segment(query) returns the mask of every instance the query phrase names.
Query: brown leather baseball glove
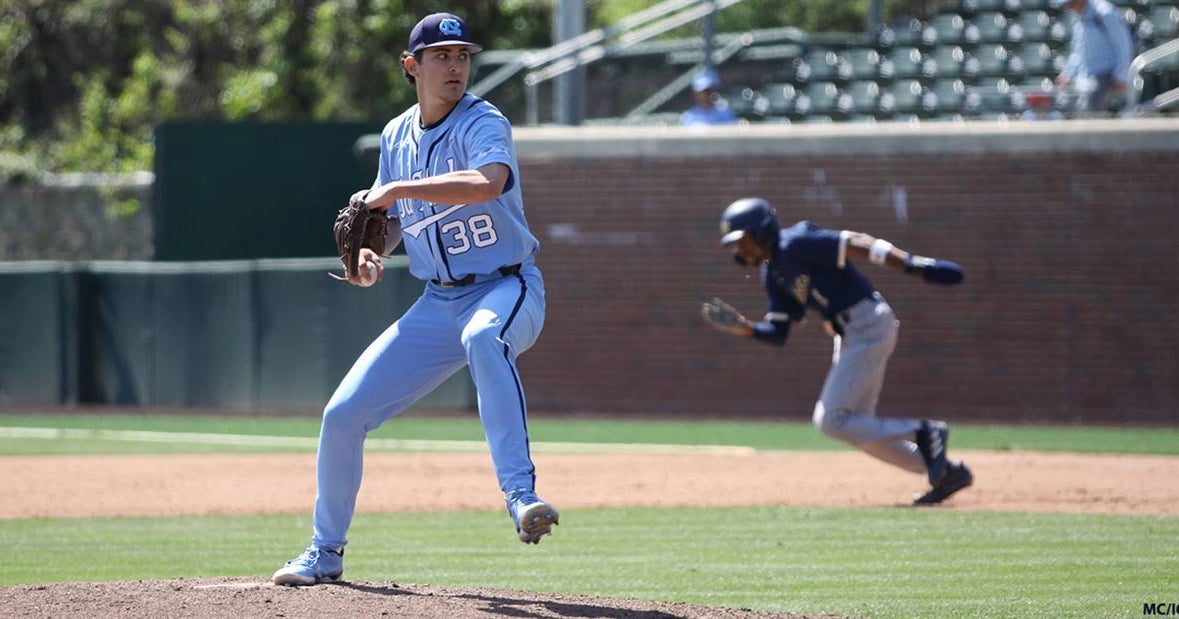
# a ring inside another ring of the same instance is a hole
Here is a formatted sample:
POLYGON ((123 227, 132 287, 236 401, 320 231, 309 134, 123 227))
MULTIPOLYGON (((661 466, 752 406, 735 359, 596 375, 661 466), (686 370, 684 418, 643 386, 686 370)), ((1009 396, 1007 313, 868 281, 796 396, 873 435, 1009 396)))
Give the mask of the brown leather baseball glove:
POLYGON ((345 268, 345 278, 333 275, 336 279, 345 280, 359 276, 359 257, 362 248, 370 248, 380 256, 385 250, 387 224, 389 218, 385 212, 369 209, 361 198, 352 201, 338 212, 333 228, 338 254, 345 268))

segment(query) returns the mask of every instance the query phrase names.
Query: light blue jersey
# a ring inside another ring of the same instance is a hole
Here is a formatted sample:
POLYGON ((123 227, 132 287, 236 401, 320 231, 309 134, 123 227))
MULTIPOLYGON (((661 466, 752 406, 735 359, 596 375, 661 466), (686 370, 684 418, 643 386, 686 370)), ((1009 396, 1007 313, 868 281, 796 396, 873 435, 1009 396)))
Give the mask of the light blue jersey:
POLYGON ((420 200, 398 199, 390 208, 390 215, 398 216, 412 274, 428 282, 421 297, 364 351, 337 388, 325 409, 317 463, 318 480, 312 544, 327 548, 344 547, 361 479, 363 444, 367 433, 406 409, 466 365, 477 390, 478 408, 501 489, 507 494, 534 491, 535 469, 530 454, 526 420, 526 400, 515 359, 536 342, 545 321, 545 282, 533 258, 539 246, 524 217, 518 169, 509 121, 492 105, 467 93, 443 121, 423 130, 417 104, 388 124, 383 132, 377 185, 477 168, 493 162, 510 166, 511 175, 500 198, 470 205, 435 204, 420 200))
MULTIPOLYGON (((476 391, 475 400, 498 483, 520 542, 535 544, 558 523, 558 510, 535 495, 536 471, 531 458, 525 394, 516 359, 535 344, 543 328, 546 311, 544 278, 534 259, 540 245, 525 221, 519 171, 510 123, 495 106, 466 92, 455 102, 455 82, 469 78, 470 56, 483 48, 473 41, 462 17, 442 12, 425 16, 411 31, 402 61, 408 80, 415 85, 419 102, 388 123, 382 132, 377 176, 372 189, 501 164, 511 170, 499 197, 474 204, 445 204, 401 198, 388 205, 388 214, 398 220, 412 275, 426 282, 418 299, 369 344, 342 379, 324 409, 316 461, 316 490, 311 547, 273 574, 275 585, 305 585, 339 580, 343 572, 343 555, 363 476, 364 444, 369 433, 400 414, 466 366, 476 391), (427 101, 427 115, 446 114, 439 122, 423 129, 420 101, 427 101)), ((425 190, 423 195, 446 196, 450 192, 425 190)))
POLYGON ((495 106, 467 92, 448 116, 434 126, 424 129, 420 125, 420 107, 415 105, 389 123, 381 134, 379 171, 374 188, 393 181, 425 178, 459 170, 472 170, 495 162, 510 167, 511 174, 501 195, 496 199, 481 203, 461 205, 436 204, 420 200, 399 199, 389 208, 389 214, 399 219, 412 274, 420 279, 453 282, 468 276, 490 274, 502 267, 531 263, 540 243, 529 230, 524 213, 519 178, 519 170, 509 122, 495 106))

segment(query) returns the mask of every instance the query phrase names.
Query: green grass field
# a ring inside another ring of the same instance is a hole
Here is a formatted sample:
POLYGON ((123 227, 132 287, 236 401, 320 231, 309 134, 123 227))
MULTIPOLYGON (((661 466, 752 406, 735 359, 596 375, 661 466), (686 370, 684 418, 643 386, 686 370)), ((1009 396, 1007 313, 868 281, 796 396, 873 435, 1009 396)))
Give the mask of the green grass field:
MULTIPOLYGON (((889 508, 830 509, 779 507, 696 509, 600 509, 567 511, 554 535, 535 548, 517 543, 502 512, 358 515, 352 529, 346 570, 354 579, 474 587, 490 587, 649 599, 815 614, 886 617, 1140 617, 1146 602, 1179 602, 1179 517, 1030 514, 889 508)), ((263 579, 306 544, 310 514, 285 516, 0 520, 0 542, 11 551, 0 567, 0 584, 237 576, 263 579)), ((222 445, 186 440, 183 435, 223 434, 314 439, 319 424, 314 419, 222 417, 163 417, 130 415, 32 416, 0 415, 0 455, 236 451, 313 451, 313 442, 286 446, 222 445), (64 431, 44 438, 14 437, 17 428, 56 428, 64 431), (156 432, 150 442, 137 441, 128 432, 156 432)), ((805 424, 660 421, 532 420, 533 442, 674 443, 754 446, 759 449, 843 449, 805 424)), ((958 448, 1121 452, 1178 455, 1179 433, 1173 430, 955 426, 951 444, 958 448)), ((412 417, 385 424, 372 438, 481 441, 477 420, 412 417)))

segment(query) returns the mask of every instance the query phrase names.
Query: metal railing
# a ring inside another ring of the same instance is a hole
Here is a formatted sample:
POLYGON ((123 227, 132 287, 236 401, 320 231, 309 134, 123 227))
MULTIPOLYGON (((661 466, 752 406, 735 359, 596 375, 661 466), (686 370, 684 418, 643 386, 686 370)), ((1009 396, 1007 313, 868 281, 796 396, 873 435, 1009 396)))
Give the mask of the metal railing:
POLYGON ((538 89, 539 85, 580 67, 609 56, 612 52, 624 49, 743 1, 739 0, 666 0, 647 9, 632 14, 610 26, 593 30, 538 52, 528 53, 513 61, 508 62, 471 87, 470 92, 483 97, 494 88, 523 71, 526 103, 526 123, 532 125, 538 124, 538 89))
POLYGON ((798 29, 788 27, 742 33, 728 38, 718 37, 719 48, 712 50, 710 56, 701 51, 702 58, 687 70, 638 105, 626 114, 627 118, 634 119, 650 114, 688 87, 694 76, 705 68, 722 64, 730 58, 760 43, 786 41, 801 43, 808 39, 808 34, 798 29))
POLYGON ((1127 98, 1123 116, 1127 117, 1140 116, 1167 109, 1179 102, 1179 88, 1174 88, 1165 92, 1155 95, 1151 100, 1144 103, 1140 101, 1141 94, 1144 84, 1141 74, 1146 68, 1168 57, 1179 53, 1179 38, 1173 40, 1145 51, 1134 59, 1130 65, 1127 82, 1127 98))

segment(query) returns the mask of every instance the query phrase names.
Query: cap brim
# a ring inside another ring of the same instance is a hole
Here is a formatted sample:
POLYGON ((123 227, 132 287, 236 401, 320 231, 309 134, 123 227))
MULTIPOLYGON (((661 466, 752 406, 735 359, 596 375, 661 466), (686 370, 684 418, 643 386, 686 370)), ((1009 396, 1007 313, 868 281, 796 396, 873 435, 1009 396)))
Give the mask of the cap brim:
POLYGON ((734 230, 722 236, 720 243, 723 246, 737 241, 748 233, 746 230, 734 230))
POLYGON ((475 43, 459 40, 449 40, 447 41, 441 41, 422 46, 415 50, 414 52, 429 48, 447 46, 464 46, 468 48, 471 53, 478 53, 483 51, 483 47, 475 43))

